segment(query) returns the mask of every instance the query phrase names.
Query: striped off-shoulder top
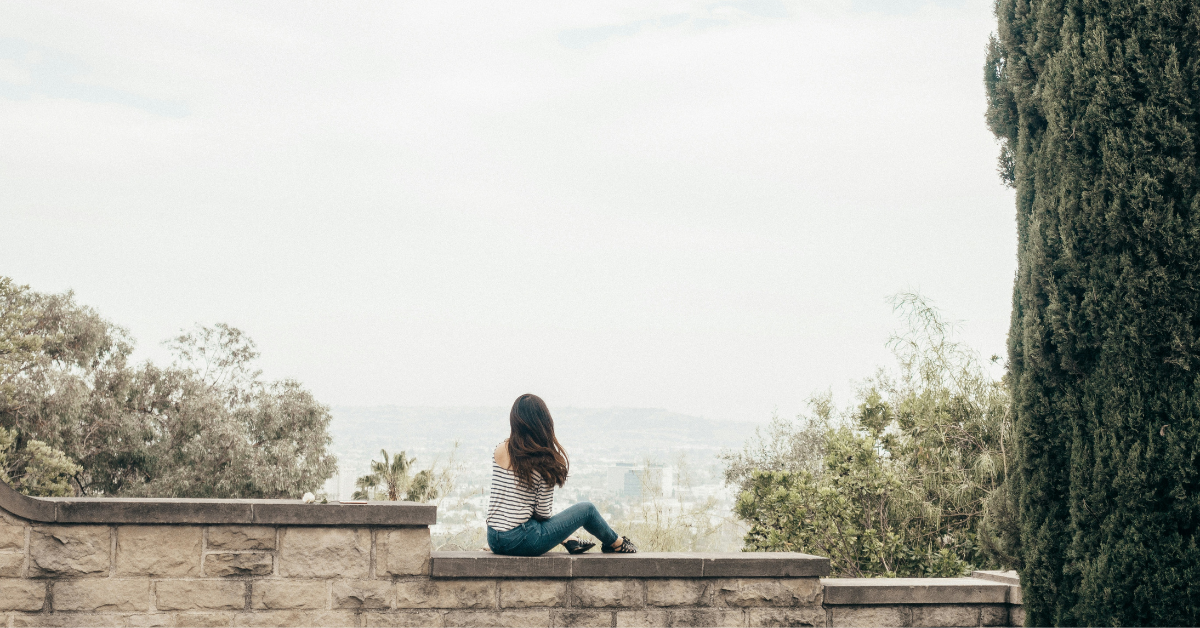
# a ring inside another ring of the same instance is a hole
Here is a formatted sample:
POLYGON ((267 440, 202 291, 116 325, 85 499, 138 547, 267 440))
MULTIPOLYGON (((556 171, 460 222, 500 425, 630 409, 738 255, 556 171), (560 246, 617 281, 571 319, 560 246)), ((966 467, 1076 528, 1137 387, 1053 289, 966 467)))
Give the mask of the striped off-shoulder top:
POLYGON ((501 467, 493 456, 492 475, 486 522, 487 526, 499 532, 511 530, 531 519, 535 515, 540 519, 550 518, 553 500, 553 485, 548 485, 535 470, 534 475, 534 486, 528 486, 519 482, 512 470, 501 467))

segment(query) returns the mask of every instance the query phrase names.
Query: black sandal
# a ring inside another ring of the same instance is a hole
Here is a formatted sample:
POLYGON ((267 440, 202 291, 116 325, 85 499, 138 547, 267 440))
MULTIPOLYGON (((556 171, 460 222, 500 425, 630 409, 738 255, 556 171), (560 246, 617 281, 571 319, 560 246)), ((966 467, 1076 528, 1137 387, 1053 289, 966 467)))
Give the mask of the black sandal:
POLYGON ((563 542, 562 544, 570 554, 580 554, 589 550, 595 546, 595 543, 589 542, 582 542, 574 539, 570 539, 563 542))
POLYGON ((602 553, 637 553, 638 551, 637 547, 627 538, 629 537, 621 536, 622 544, 618 547, 613 547, 606 545, 602 546, 602 553))

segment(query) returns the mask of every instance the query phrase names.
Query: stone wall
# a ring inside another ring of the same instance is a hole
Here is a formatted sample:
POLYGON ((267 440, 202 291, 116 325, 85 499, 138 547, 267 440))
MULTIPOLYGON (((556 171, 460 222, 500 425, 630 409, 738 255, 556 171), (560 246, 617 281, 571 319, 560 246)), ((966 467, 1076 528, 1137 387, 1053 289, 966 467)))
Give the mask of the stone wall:
MULTIPOLYGON (((287 500, 185 500, 29 499, 0 482, 0 626, 332 626, 441 624, 441 619, 415 610, 376 620, 371 617, 394 607, 429 608, 427 603, 412 604, 414 583, 427 588, 431 566, 429 526, 436 521, 436 508, 423 504, 319 505, 287 500)), ((452 592, 441 599, 456 599, 452 592)))
POLYGON ((553 554, 534 558, 501 557, 484 552, 431 552, 429 530, 437 515, 434 507, 421 504, 320 505, 278 500, 174 500, 30 499, 0 483, 0 626, 874 626, 993 626, 1019 619, 1019 589, 996 574, 992 579, 828 580, 828 559, 793 553, 582 555, 553 554))
POLYGON ((1015 572, 976 572, 972 578, 830 578, 822 580, 827 626, 852 626, 857 627, 886 626, 942 627, 947 626, 1022 626, 1024 617, 1015 572))
POLYGON ((582 626, 824 626, 826 621, 820 576, 828 573, 828 559, 800 554, 654 554, 619 555, 587 554, 573 556, 557 553, 535 558, 500 557, 484 552, 433 552, 430 587, 479 586, 497 594, 494 600, 478 597, 479 610, 447 612, 443 625, 582 626))
POLYGON ((428 575, 429 536, 427 526, 394 529, 215 525, 45 525, 4 517, 0 531, 0 611, 10 611, 5 625, 26 626, 75 625, 196 626, 227 625, 358 625, 357 611, 392 587, 395 577, 428 575), (396 560, 424 555, 425 560, 396 560))

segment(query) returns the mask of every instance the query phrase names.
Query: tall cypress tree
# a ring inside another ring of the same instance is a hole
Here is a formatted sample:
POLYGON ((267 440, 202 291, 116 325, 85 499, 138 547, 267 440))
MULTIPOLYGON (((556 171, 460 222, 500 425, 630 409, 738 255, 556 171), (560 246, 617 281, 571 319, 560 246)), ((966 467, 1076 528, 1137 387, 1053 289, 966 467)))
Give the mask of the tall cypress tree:
POLYGON ((989 125, 1001 142, 1000 173, 1016 189, 1018 258, 1009 341, 1010 371, 1020 461, 1015 480, 1021 525, 1019 550, 1027 622, 1031 625, 1200 625, 1200 552, 1197 548, 1200 500, 1197 451, 1200 446, 1200 214, 1197 112, 1200 100, 1200 0, 996 0, 998 27, 985 64, 989 125))

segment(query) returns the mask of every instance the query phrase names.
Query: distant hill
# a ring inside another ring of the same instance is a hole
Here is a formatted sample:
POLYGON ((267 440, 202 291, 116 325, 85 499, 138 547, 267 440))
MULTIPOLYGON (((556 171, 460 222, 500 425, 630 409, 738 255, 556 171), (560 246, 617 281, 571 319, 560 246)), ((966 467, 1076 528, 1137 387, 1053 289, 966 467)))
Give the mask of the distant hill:
MULTIPOLYGON (((642 456, 687 450, 715 452, 723 448, 740 448, 746 437, 753 433, 756 423, 714 420, 650 408, 563 408, 553 409, 557 435, 574 458, 577 452, 587 458, 617 458, 633 460, 642 456)), ((508 408, 364 407, 333 407, 334 420, 331 426, 335 451, 348 463, 363 455, 370 457, 381 448, 439 452, 449 451, 456 440, 464 451, 491 447, 508 436, 508 408)))

